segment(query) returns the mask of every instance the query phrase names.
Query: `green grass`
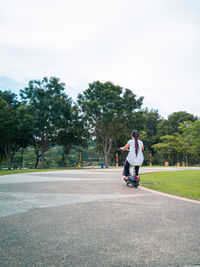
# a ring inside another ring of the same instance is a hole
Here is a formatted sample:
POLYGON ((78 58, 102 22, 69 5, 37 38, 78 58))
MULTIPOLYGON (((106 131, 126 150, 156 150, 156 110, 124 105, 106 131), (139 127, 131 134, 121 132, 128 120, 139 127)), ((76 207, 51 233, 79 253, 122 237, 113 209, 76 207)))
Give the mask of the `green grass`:
POLYGON ((200 170, 186 170, 182 171, 171 171, 143 174, 141 176, 141 185, 148 188, 158 191, 170 194, 200 201, 200 170), (154 183, 152 184, 142 184, 144 183, 154 183))

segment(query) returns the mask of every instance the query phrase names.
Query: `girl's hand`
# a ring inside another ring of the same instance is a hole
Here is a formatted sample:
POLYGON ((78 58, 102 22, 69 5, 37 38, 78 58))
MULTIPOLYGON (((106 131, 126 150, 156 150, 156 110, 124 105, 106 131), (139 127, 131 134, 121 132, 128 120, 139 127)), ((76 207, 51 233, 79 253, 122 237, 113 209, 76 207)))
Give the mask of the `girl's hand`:
POLYGON ((128 142, 124 147, 120 147, 119 150, 125 151, 126 150, 130 147, 130 144, 128 142))

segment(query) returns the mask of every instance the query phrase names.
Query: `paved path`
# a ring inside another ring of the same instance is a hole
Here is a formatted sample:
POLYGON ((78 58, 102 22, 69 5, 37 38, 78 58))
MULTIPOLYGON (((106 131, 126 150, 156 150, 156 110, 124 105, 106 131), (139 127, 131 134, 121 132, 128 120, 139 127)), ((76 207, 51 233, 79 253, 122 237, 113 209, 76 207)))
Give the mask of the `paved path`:
MULTIPOLYGON (((92 266, 125 266, 200 266, 200 203, 195 203, 169 197, 165 195, 160 195, 152 191, 146 191, 142 187, 136 188, 128 187, 122 182, 121 169, 100 169, 64 171, 43 173, 35 173, 4 176, 0 176, 0 267, 19 266, 56 266, 92 266)), ((165 168, 142 168, 142 172, 167 170, 165 168)), ((171 171, 175 168, 166 168, 171 171)))

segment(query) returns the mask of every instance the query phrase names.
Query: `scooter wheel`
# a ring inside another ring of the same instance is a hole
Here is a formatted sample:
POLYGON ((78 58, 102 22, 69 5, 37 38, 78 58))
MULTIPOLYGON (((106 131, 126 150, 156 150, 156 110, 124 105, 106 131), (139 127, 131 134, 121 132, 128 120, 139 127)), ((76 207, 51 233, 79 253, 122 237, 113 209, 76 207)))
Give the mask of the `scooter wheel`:
POLYGON ((135 189, 136 188, 139 186, 139 182, 136 182, 134 185, 135 189))

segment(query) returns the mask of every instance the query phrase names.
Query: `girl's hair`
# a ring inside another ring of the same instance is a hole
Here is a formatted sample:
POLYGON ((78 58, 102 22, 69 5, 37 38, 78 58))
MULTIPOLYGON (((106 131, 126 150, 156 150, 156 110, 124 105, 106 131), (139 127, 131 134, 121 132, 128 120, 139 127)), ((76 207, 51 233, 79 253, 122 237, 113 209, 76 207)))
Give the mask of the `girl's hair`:
POLYGON ((131 134, 132 138, 133 136, 135 140, 135 148, 136 156, 137 156, 139 148, 138 140, 139 138, 139 132, 137 130, 133 130, 131 134))

